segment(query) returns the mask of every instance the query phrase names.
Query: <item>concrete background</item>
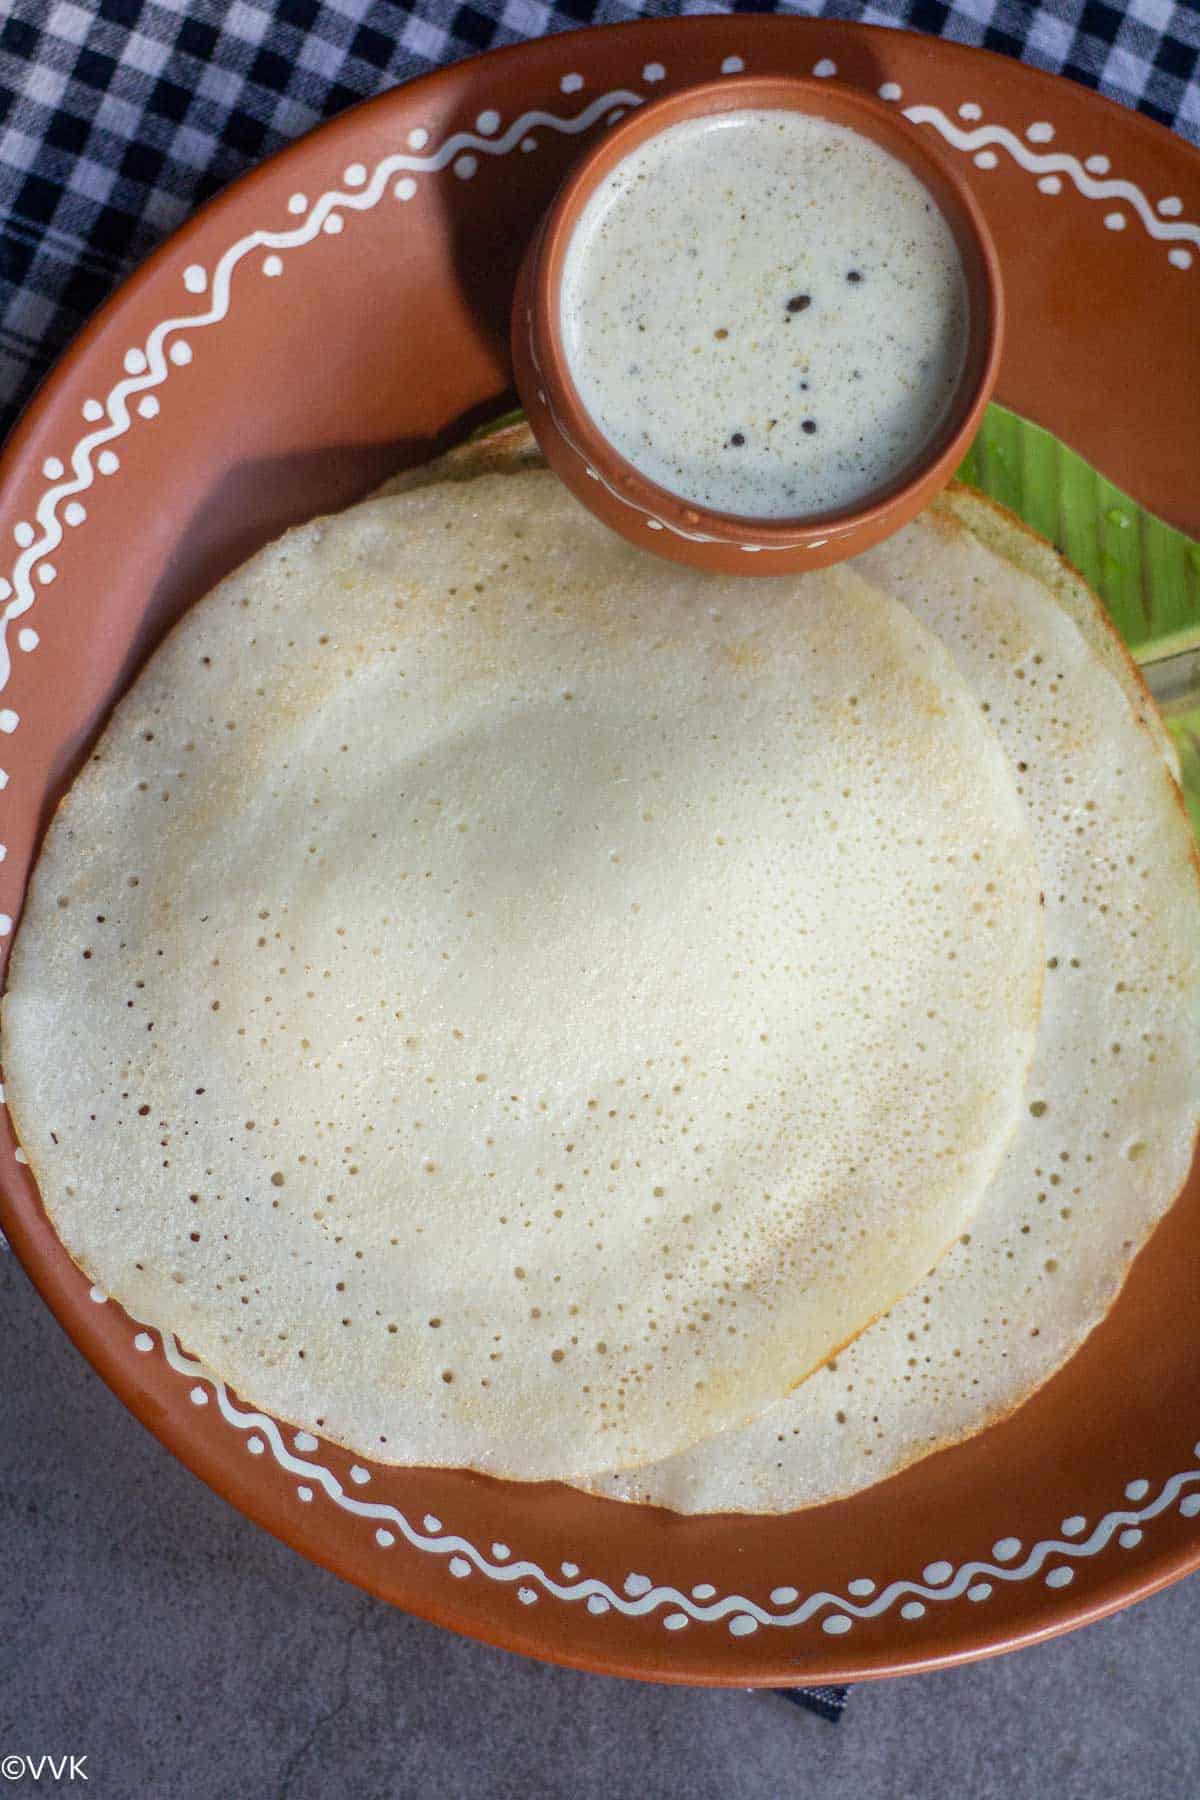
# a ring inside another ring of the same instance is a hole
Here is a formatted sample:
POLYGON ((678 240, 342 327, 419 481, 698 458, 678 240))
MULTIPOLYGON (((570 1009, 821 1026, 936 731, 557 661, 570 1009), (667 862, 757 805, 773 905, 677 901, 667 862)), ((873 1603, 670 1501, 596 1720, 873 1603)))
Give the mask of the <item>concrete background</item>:
POLYGON ((458 1800, 527 1800, 531 1795, 593 1800, 773 1800, 792 1795, 851 1800, 1191 1800, 1200 1792, 1200 1580, 1194 1578, 1104 1624, 1039 1648, 963 1670, 856 1689, 842 1723, 834 1727, 772 1695, 657 1689, 544 1667, 463 1640, 383 1606, 312 1566, 241 1518, 165 1453, 107 1391, 59 1330, 10 1254, 0 1253, 0 1754, 87 1754, 88 1786, 10 1781, 9 1793, 86 1792, 102 1800, 235 1800, 267 1794, 282 1800, 458 1800))

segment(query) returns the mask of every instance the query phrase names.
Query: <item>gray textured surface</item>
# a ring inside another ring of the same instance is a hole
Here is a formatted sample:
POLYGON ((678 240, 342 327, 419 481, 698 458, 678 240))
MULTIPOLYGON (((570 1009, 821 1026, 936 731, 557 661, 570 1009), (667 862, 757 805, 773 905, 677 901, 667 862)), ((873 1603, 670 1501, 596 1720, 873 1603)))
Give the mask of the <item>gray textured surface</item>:
POLYGON ((773 1800, 795 1794, 843 1800, 1188 1800, 1200 1792, 1200 1580, 1193 1579, 1103 1625, 1013 1657, 936 1676, 858 1688, 843 1723, 834 1728, 773 1696, 648 1688, 539 1666, 459 1639, 384 1607, 309 1565, 235 1514, 155 1444, 76 1355, 10 1256, 0 1253, 0 1505, 4 1562, 0 1640, 0 1753, 87 1753, 88 1788, 9 1782, 8 1792, 74 1791, 133 1800, 240 1800, 244 1796, 525 1800, 534 1794, 584 1800, 773 1800))

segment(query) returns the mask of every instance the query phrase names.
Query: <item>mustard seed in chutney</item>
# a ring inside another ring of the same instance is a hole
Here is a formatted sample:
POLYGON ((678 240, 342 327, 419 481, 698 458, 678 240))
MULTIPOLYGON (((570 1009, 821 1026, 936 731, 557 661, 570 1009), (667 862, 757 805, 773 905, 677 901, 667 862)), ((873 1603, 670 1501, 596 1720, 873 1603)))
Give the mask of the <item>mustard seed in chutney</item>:
POLYGON ((617 451, 649 478, 688 501, 734 515, 764 519, 818 514, 863 502, 901 473, 943 423, 961 374, 967 341, 967 301, 962 265, 948 224, 910 168, 859 132, 820 118, 788 111, 746 110, 694 119, 669 127, 631 152, 592 193, 568 244, 561 287, 561 324, 568 368, 586 410, 617 451))

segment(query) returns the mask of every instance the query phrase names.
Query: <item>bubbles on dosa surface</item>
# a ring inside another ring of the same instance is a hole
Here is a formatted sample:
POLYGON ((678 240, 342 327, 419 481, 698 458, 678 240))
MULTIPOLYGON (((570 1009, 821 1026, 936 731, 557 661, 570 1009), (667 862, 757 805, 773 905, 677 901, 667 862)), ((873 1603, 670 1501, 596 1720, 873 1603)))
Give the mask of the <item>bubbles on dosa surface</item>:
POLYGON ((973 1222, 931 1276, 789 1398, 751 1424, 650 1469, 598 1484, 600 1490, 689 1510, 787 1511, 859 1489, 1009 1413, 1065 1361, 1110 1308, 1134 1256, 1187 1178, 1200 1104, 1196 863, 1187 820, 1164 760, 1162 724, 1095 601, 1078 582, 1064 599, 1058 585, 1071 577, 1008 515, 960 489, 858 565, 936 631, 973 687, 1017 774, 1042 873, 1045 897, 1046 975, 1039 1035, 1020 1126, 973 1222))
POLYGON ((529 1479, 643 1464, 742 1422, 781 1396, 918 1280, 970 1223, 1022 1108, 1044 965, 1039 877, 1012 769, 952 659, 903 606, 849 570, 789 582, 713 580, 640 556, 594 523, 547 473, 426 487, 289 533, 195 607, 133 686, 50 830, 15 953, 3 1024, 7 1093, 52 1219, 74 1257, 106 1291, 207 1361, 250 1401, 385 1461, 464 1464, 529 1479))

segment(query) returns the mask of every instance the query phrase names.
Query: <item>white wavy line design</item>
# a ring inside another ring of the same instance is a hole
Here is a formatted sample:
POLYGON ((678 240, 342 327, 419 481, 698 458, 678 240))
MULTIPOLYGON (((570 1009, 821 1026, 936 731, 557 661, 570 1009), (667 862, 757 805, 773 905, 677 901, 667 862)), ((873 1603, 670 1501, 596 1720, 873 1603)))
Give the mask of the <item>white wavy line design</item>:
POLYGON ((623 1594, 596 1577, 556 1579, 534 1561, 511 1559, 507 1546, 494 1546, 491 1559, 465 1538, 447 1532, 417 1529, 395 1505, 356 1498, 329 1469, 289 1450, 277 1421, 262 1413, 238 1408, 221 1380, 167 1337, 159 1336, 169 1366, 194 1385, 202 1382, 213 1392, 221 1415, 233 1429, 254 1435, 260 1455, 265 1443, 282 1469, 308 1486, 319 1487, 341 1510, 397 1533, 418 1552, 451 1558, 451 1573, 462 1579, 473 1569, 500 1584, 527 1585, 518 1598, 531 1605, 529 1582, 563 1603, 590 1603, 593 1613, 613 1611, 635 1619, 670 1608, 661 1623, 672 1632, 691 1622, 727 1624, 732 1636, 748 1636, 761 1627, 793 1629, 824 1613, 823 1627, 831 1636, 849 1632, 854 1622, 877 1618, 903 1603, 912 1619, 924 1614, 928 1603, 955 1600, 984 1583, 1025 1581, 1040 1573, 1053 1560, 1057 1569, 1070 1570, 1071 1561, 1098 1555, 1118 1533, 1137 1529, 1169 1509, 1194 1484, 1200 1485, 1200 1467, 1171 1476, 1154 1499, 1143 1506, 1108 1512, 1084 1539, 1052 1538, 1040 1541, 1017 1563, 1022 1546, 1014 1540, 1013 1557, 1006 1561, 973 1560, 958 1566, 930 1564, 923 1580, 897 1579, 861 1601, 824 1590, 803 1596, 790 1589, 785 1609, 772 1611, 746 1596, 715 1594, 702 1602, 672 1586, 655 1585, 648 1577, 630 1574, 623 1594))
MULTIPOLYGON (((467 130, 453 135, 432 155, 397 153, 380 161, 367 185, 355 192, 332 190, 319 197, 300 225, 288 231, 257 231, 236 242, 219 260, 211 282, 212 304, 208 311, 167 320, 154 329, 142 350, 147 370, 115 384, 104 406, 109 423, 81 439, 70 456, 75 479, 48 487, 34 514, 43 531, 18 557, 11 576, 12 595, 0 616, 0 692, 12 676, 7 625, 27 612, 37 598, 32 574, 64 540, 57 507, 93 487, 96 473, 91 457, 131 429, 128 400, 162 384, 170 373, 163 350, 168 338, 220 322, 229 311, 231 275, 239 263, 256 250, 278 251, 297 248, 319 236, 329 215, 339 210, 366 211, 379 203, 393 174, 432 174, 449 167, 460 155, 481 152, 494 156, 510 154, 533 129, 546 128, 566 134, 580 134, 612 108, 641 105, 643 96, 623 88, 598 97, 571 119, 535 109, 520 116, 500 135, 491 137, 467 130)), ((957 125, 939 107, 916 103, 902 110, 911 123, 932 125, 952 146, 967 152, 999 146, 1032 175, 1066 175, 1087 199, 1122 201, 1134 209, 1150 237, 1159 241, 1200 245, 1200 225, 1158 217, 1142 190, 1126 179, 1093 177, 1075 156, 1059 151, 1036 152, 1006 127, 981 125, 969 130, 957 125)))
MULTIPOLYGON (((922 1580, 895 1580, 880 1590, 864 1579, 850 1585, 862 1598, 780 1587, 774 1612, 741 1595, 718 1595, 711 1584, 697 1583, 690 1595, 631 1572, 623 1592, 564 1563, 565 1582, 554 1578, 535 1562, 513 1559, 506 1546, 494 1544, 490 1558, 427 1514, 421 1531, 393 1505, 356 1498, 330 1470, 289 1450, 275 1419, 236 1406, 219 1379, 164 1336, 159 1340, 171 1369, 192 1382, 193 1396, 212 1390, 224 1421, 247 1436, 247 1449, 261 1455, 267 1447, 284 1473, 298 1477, 307 1499, 317 1487, 343 1511, 375 1524, 380 1550, 391 1549, 398 1535, 421 1553, 447 1557, 450 1574, 462 1580, 474 1570, 493 1581, 516 1586, 520 1603, 532 1605, 542 1592, 566 1603, 585 1603, 591 1613, 641 1617, 664 1610, 664 1629, 725 1621, 732 1636, 747 1636, 763 1627, 793 1629, 817 1617, 832 1636, 901 1605, 902 1618, 922 1617, 929 1602, 988 1598, 992 1583, 1028 1580, 1054 1561, 1046 1580, 1057 1587, 1072 1578, 1072 1561, 1098 1554, 1119 1534, 1135 1533, 1178 1501, 1190 1516, 1200 1515, 1200 1495, 1180 1498, 1200 1480, 1200 1466, 1170 1477, 1147 1506, 1109 1511, 1086 1538, 1041 1540, 1018 1562, 1020 1543, 1001 1540, 992 1553, 1006 1552, 1005 1562, 976 1560, 959 1565, 930 1563, 922 1580)), ((612 108, 641 105, 643 97, 629 90, 612 90, 569 119, 536 109, 523 114, 499 136, 457 132, 430 156, 397 153, 380 161, 369 181, 354 191, 330 190, 316 200, 299 226, 285 231, 257 231, 239 240, 222 254, 212 274, 209 310, 162 321, 126 359, 141 364, 113 387, 104 405, 105 422, 79 440, 70 456, 72 479, 54 479, 33 514, 42 531, 18 555, 0 625, 0 692, 12 675, 7 626, 34 606, 38 588, 55 578, 49 558, 65 538, 58 508, 91 488, 103 470, 96 459, 133 426, 128 403, 167 381, 171 350, 185 361, 186 334, 220 322, 229 314, 233 271, 251 253, 299 248, 317 238, 331 214, 367 210, 379 204, 394 174, 436 174, 466 154, 508 155, 536 128, 580 134, 612 108)), ((1088 198, 1122 200, 1135 209, 1152 238, 1200 243, 1200 227, 1157 218, 1142 192, 1127 181, 1095 179, 1071 155, 1034 152, 1002 126, 961 130, 937 107, 910 106, 904 113, 914 124, 931 124, 954 146, 967 152, 999 144, 1031 173, 1066 174, 1088 198)), ((136 1319, 135 1349, 152 1351, 155 1340, 136 1319)), ((1131 1483, 1126 1498, 1148 1492, 1147 1483, 1131 1483)), ((6 709, 4 729, 12 731, 20 721, 6 709)), ((92 1300, 103 1305, 107 1297, 93 1288, 92 1300)), ((364 1486, 371 1474, 355 1466, 364 1486)))
POLYGON ((613 108, 641 105, 642 95, 620 88, 596 98, 574 117, 561 117, 537 108, 520 115, 503 133, 493 137, 466 130, 452 135, 432 154, 396 153, 381 160, 367 184, 354 191, 330 190, 317 198, 299 226, 281 231, 260 230, 243 237, 222 254, 213 272, 210 285, 211 303, 206 311, 172 318, 157 325, 135 355, 144 359, 145 369, 115 384, 104 404, 108 423, 80 439, 70 458, 75 477, 47 488, 34 514, 43 531, 19 556, 12 571, 12 595, 0 616, 0 692, 8 685, 12 666, 6 627, 32 607, 37 597, 33 571, 62 543, 63 533, 57 507, 92 488, 97 474, 92 457, 131 429, 130 400, 164 383, 170 372, 166 347, 170 338, 186 342, 186 334, 219 323, 229 313, 232 277, 238 265, 254 252, 296 249, 318 237, 331 213, 372 210, 384 196, 391 178, 399 174, 435 174, 452 165, 460 156, 480 152, 496 157, 511 153, 531 131, 542 128, 570 135, 582 133, 613 108))
POLYGON ((955 124, 939 107, 916 103, 901 110, 912 124, 930 124, 953 146, 968 153, 999 146, 1006 150, 1021 167, 1035 175, 1067 175, 1082 195, 1093 200, 1122 201, 1136 212, 1150 237, 1163 242, 1186 242, 1200 247, 1200 226, 1184 221, 1163 219, 1156 213, 1143 191, 1127 179, 1092 176, 1076 156, 1059 151, 1035 151, 1007 127, 984 125, 968 130, 955 124))

